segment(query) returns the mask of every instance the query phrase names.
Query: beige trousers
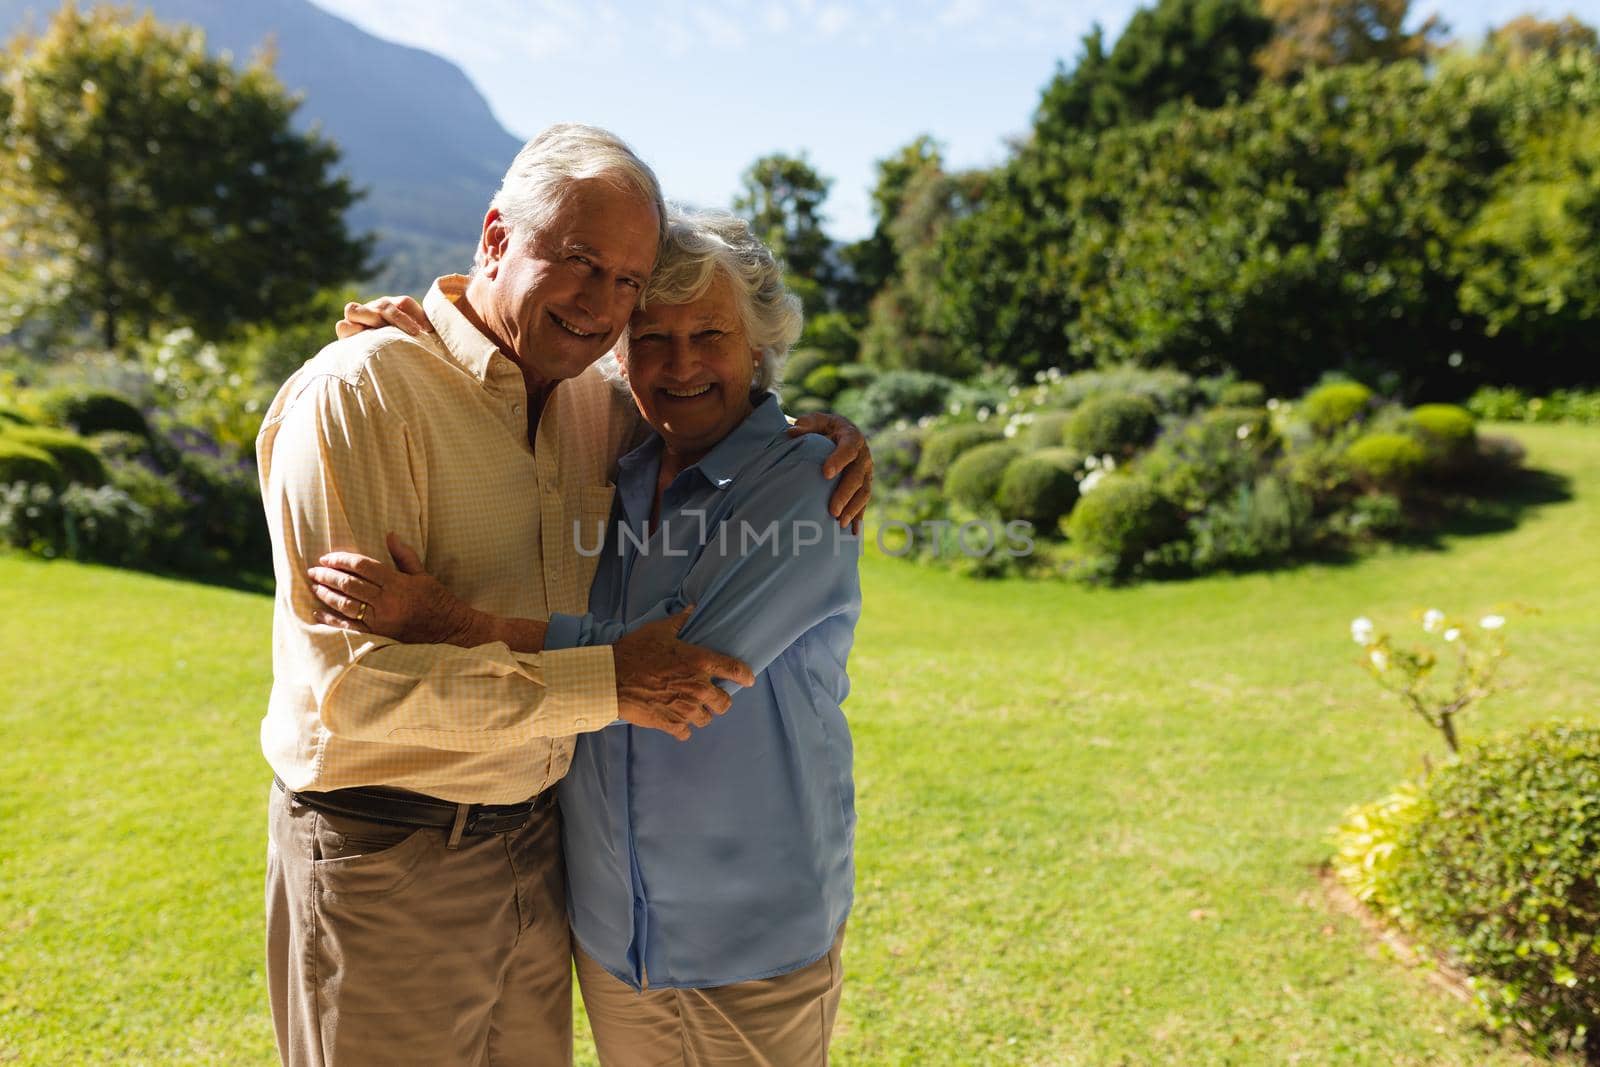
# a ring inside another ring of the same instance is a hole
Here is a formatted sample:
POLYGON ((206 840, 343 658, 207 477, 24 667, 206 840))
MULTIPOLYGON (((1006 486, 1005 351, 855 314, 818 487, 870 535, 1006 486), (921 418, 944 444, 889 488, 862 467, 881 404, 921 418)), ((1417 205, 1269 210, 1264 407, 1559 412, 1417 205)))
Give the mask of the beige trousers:
POLYGON ((707 988, 636 991, 607 972, 598 962, 574 945, 577 974, 602 1067, 821 1067, 828 1063, 828 1048, 842 991, 843 972, 841 956, 844 933, 842 929, 828 954, 813 964, 774 978, 707 988))
POLYGON ((271 794, 266 892, 269 990, 280 1055, 286 1067, 513 1065, 564 1067, 572 1062, 571 967, 558 813, 553 805, 538 814, 527 828, 512 834, 463 837, 456 850, 447 849, 445 831, 402 827, 322 814, 291 800, 275 785, 271 794))

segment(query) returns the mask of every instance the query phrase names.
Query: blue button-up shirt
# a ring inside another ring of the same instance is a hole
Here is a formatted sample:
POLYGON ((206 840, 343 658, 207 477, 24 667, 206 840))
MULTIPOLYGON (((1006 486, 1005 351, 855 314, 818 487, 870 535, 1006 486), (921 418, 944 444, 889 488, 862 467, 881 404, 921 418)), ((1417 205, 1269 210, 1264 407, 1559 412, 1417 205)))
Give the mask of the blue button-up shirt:
MULTIPOLYGON (((825 956, 847 916, 852 901, 854 815, 851 738, 840 706, 847 694, 846 662, 860 608, 859 539, 842 532, 826 508, 832 487, 820 468, 833 447, 819 436, 790 437, 776 397, 769 397, 697 463, 679 473, 663 493, 658 527, 647 535, 663 445, 655 436, 619 461, 617 500, 585 616, 554 615, 545 648, 611 643, 633 628, 696 605, 681 638, 745 660, 757 675, 754 687, 733 691, 732 709, 682 743, 664 733, 621 723, 579 738, 570 771, 560 785, 572 929, 579 945, 611 973, 636 988, 714 986, 784 974, 825 956)), ((580 530, 579 545, 592 551, 600 537, 580 530)))

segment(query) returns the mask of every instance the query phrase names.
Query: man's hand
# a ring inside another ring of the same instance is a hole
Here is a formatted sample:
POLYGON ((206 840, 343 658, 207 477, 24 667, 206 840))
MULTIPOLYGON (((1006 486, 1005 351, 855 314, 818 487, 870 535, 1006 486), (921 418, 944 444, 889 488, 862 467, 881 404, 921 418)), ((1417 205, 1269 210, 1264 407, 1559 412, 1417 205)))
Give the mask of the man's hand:
POLYGON ((308 572, 313 594, 325 607, 313 612, 316 623, 369 632, 407 643, 455 643, 470 630, 476 613, 424 570, 420 556, 391 532, 386 539, 396 567, 355 552, 331 552, 322 556, 308 572))
POLYGON ((409 296, 384 296, 364 304, 353 302, 345 304, 343 320, 335 324, 335 334, 342 340, 369 329, 392 325, 415 337, 424 332, 434 332, 433 326, 419 303, 409 296))
POLYGON ((620 639, 613 647, 619 717, 635 725, 661 730, 681 740, 689 739, 692 727, 703 727, 730 708, 732 697, 711 681, 715 678, 725 678, 747 687, 755 683, 750 667, 737 659, 679 640, 678 634, 694 609, 688 608, 673 616, 646 625, 620 639))
POLYGON ((836 475, 843 474, 830 499, 829 510, 842 527, 860 533, 860 520, 870 498, 873 473, 873 461, 864 435, 853 423, 839 415, 827 413, 812 413, 798 418, 788 431, 789 436, 814 433, 827 437, 835 443, 835 450, 824 463, 822 470, 824 477, 831 479, 836 475))

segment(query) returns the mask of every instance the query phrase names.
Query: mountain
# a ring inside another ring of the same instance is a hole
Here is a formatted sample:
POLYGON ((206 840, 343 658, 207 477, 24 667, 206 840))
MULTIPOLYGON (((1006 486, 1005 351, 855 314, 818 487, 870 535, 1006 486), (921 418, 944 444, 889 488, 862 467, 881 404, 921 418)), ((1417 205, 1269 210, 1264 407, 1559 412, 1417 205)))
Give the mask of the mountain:
MULTIPOLYGON (((242 64, 270 41, 276 52, 275 72, 288 89, 305 94, 295 122, 302 130, 315 126, 341 147, 343 170, 368 194, 350 212, 351 229, 379 233, 378 255, 389 262, 384 271, 366 285, 377 291, 422 293, 436 274, 467 267, 486 206, 521 143, 499 124, 485 100, 458 66, 432 53, 380 39, 305 0, 136 0, 135 11, 151 10, 160 21, 190 23, 204 28, 211 51, 231 53, 242 64)), ((0 0, 0 37, 7 38, 27 24, 39 29, 58 5, 38 0, 0 0)))

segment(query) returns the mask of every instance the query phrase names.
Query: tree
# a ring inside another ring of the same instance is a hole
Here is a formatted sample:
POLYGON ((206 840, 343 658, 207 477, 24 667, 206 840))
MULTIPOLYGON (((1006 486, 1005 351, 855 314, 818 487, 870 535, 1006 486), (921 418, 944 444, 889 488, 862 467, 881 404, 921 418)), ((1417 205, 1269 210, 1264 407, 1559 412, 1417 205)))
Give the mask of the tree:
POLYGON ((1388 63, 1407 60, 1426 60, 1438 50, 1449 30, 1436 15, 1429 16, 1413 33, 1403 28, 1409 16, 1410 0, 1262 0, 1263 11, 1277 24, 1273 38, 1255 57, 1265 77, 1277 82, 1295 81, 1310 70, 1373 61, 1388 63))
POLYGON ((1600 53, 1600 37, 1595 28, 1568 14, 1558 21, 1544 20, 1525 13, 1490 31, 1489 46, 1492 51, 1512 62, 1521 62, 1534 55, 1553 56, 1570 49, 1600 53))
POLYGON ((890 155, 877 161, 877 181, 871 194, 875 222, 872 234, 841 249, 840 257, 848 272, 847 278, 841 280, 835 302, 847 313, 858 316, 863 314, 872 299, 898 271, 898 258, 890 230, 900 213, 908 185, 925 170, 938 171, 942 165, 942 147, 929 135, 923 134, 890 155))
POLYGON ((1083 40, 1083 53, 1072 71, 1061 67, 1043 93, 1035 118, 1036 136, 1056 141, 1078 132, 1093 132, 1162 114, 1187 101, 1206 108, 1221 106, 1231 97, 1248 97, 1261 77, 1251 57, 1271 38, 1272 23, 1263 15, 1257 0, 1160 0, 1154 7, 1138 9, 1108 55, 1102 31, 1097 24, 1083 40))
POLYGON ((199 29, 163 26, 148 15, 136 21, 109 7, 80 12, 69 2, 38 37, 20 35, 6 47, 0 84, 0 180, 11 192, 0 207, 0 257, 7 265, 0 286, 0 333, 52 323, 71 328, 93 321, 107 349, 157 326, 189 326, 203 337, 226 337, 247 322, 291 318, 318 290, 367 272, 367 242, 348 235, 342 214, 357 196, 345 179, 331 175, 338 151, 321 138, 294 133, 289 123, 297 104, 274 78, 266 55, 242 70, 208 56, 199 29))
POLYGON ((757 159, 742 176, 743 191, 735 197, 734 210, 749 219, 755 232, 781 257, 791 277, 791 284, 801 296, 809 312, 823 306, 825 288, 831 280, 830 241, 822 229, 821 207, 832 183, 812 168, 803 153, 799 158, 777 153, 757 159))

